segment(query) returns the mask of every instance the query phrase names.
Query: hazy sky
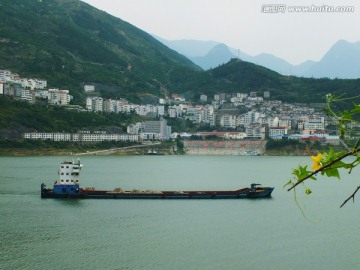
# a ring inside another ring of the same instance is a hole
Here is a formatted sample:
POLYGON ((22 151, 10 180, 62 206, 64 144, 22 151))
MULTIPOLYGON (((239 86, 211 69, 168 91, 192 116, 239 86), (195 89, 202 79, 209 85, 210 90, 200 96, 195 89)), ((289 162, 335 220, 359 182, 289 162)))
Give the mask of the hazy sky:
POLYGON ((230 0, 83 0, 91 5, 126 21, 147 32, 168 40, 192 39, 201 40, 211 40, 221 42, 231 47, 239 49, 245 53, 255 55, 263 52, 272 54, 284 59, 293 64, 298 64, 307 60, 320 60, 326 52, 337 40, 342 39, 352 42, 360 41, 360 0, 326 0, 322 1, 316 0, 230 0), (291 6, 309 6, 313 12, 290 12, 291 6), (353 7, 353 12, 326 12, 335 7, 353 7), (270 6, 270 5, 286 4, 279 6, 270 6))

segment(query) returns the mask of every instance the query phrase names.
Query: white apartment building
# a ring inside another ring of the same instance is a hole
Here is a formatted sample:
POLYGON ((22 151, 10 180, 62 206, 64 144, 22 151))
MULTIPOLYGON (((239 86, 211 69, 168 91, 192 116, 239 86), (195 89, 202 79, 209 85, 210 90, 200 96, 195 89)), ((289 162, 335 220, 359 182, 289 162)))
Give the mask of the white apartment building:
POLYGON ((260 116, 261 116, 259 112, 251 111, 250 111, 244 114, 244 126, 249 126, 255 123, 257 123, 258 120, 260 116))
POLYGON ((12 82, 14 80, 14 76, 11 71, 7 70, 0 70, 0 82, 12 82))
POLYGON ((174 106, 169 106, 168 109, 168 114, 170 118, 174 118, 178 117, 177 112, 177 107, 176 105, 174 106))
POLYGON ((69 94, 69 90, 50 89, 48 91, 48 103, 54 105, 68 105, 73 97, 70 95, 69 94))
POLYGON ((28 102, 33 103, 35 103, 36 99, 34 90, 26 89, 22 89, 21 92, 21 99, 28 102))
POLYGON ((117 134, 95 133, 72 133, 74 134, 68 133, 48 133, 32 132, 30 133, 24 133, 24 138, 26 139, 41 140, 64 141, 87 142, 115 141, 128 141, 135 142, 139 141, 139 136, 136 134, 117 134))
POLYGON ((237 117, 236 115, 226 114, 222 114, 218 116, 218 123, 221 127, 230 128, 236 128, 237 122, 237 117))
POLYGON ((56 141, 71 141, 71 134, 69 133, 54 133, 53 136, 53 140, 56 141))
POLYGON ((246 128, 246 134, 247 138, 258 139, 265 139, 265 132, 266 134, 265 126, 255 125, 254 126, 250 126, 246 128))
POLYGON ((108 99, 103 101, 103 110, 106 112, 111 113, 115 113, 116 111, 116 101, 113 99, 108 99))
POLYGON ((160 135, 159 133, 143 132, 139 134, 140 139, 144 141, 145 139, 145 141, 150 140, 161 140, 160 135))
POLYGON ((18 81, 22 86, 23 87, 33 89, 37 89, 42 90, 47 88, 47 82, 46 80, 38 79, 34 79, 22 78, 18 81))
POLYGON ((130 113, 130 105, 125 103, 123 103, 120 101, 116 101, 116 112, 119 113, 130 113))
POLYGON ((287 135, 287 131, 288 131, 287 127, 270 127, 269 130, 269 137, 274 139, 275 138, 280 138, 284 135, 287 135))
MULTIPOLYGON (((89 111, 101 112, 104 111, 104 107, 105 107, 103 98, 101 97, 87 97, 86 102, 86 109, 89 111)), ((115 111, 115 101, 114 103, 109 102, 107 105, 107 107, 110 111, 111 109, 111 105, 113 104, 113 108, 115 111)))
POLYGON ((165 114, 165 106, 161 105, 158 105, 157 108, 157 115, 160 116, 164 116, 165 114))
POLYGON ((167 126, 167 121, 164 119, 159 120, 161 121, 145 121, 144 123, 144 127, 143 132, 140 133, 140 137, 142 133, 155 133, 160 135, 158 136, 160 140, 166 140, 170 139, 171 135, 171 127, 169 126, 167 126))
POLYGON ((91 97, 87 97, 86 100, 86 108, 88 111, 92 111, 92 98, 91 97))
POLYGON ((206 102, 207 100, 207 95, 203 94, 201 94, 200 97, 200 102, 206 102))
POLYGON ((325 121, 324 117, 309 117, 304 123, 304 130, 325 130, 325 121))
POLYGON ((102 112, 104 107, 103 100, 103 98, 101 97, 94 97, 92 100, 92 111, 97 112, 102 112))
POLYGON ((248 95, 247 93, 238 93, 237 92, 236 97, 243 99, 245 99, 249 96, 248 95))
POLYGON ((86 84, 88 85, 84 85, 84 91, 87 92, 94 92, 95 90, 95 86, 94 85, 90 85, 86 84))

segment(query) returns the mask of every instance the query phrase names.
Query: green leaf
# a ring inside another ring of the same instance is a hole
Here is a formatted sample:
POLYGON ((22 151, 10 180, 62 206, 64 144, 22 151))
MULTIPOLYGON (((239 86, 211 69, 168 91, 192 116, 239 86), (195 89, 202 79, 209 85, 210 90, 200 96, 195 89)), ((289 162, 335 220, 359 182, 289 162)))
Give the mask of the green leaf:
POLYGON ((325 173, 327 177, 338 177, 336 178, 340 179, 340 175, 339 174, 338 169, 334 168, 329 168, 325 170, 325 173))
POLYGON ((311 190, 307 188, 305 191, 305 194, 309 195, 310 194, 313 192, 311 190))

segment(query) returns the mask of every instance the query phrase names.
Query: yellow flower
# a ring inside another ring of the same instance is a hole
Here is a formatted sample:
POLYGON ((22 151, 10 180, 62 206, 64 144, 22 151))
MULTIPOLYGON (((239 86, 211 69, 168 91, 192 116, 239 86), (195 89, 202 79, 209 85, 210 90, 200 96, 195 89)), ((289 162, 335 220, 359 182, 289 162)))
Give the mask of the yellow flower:
POLYGON ((319 154, 315 157, 316 156, 311 156, 312 159, 314 163, 312 167, 311 166, 312 170, 317 170, 321 168, 322 166, 321 159, 322 161, 322 155, 321 153, 317 153, 319 154))

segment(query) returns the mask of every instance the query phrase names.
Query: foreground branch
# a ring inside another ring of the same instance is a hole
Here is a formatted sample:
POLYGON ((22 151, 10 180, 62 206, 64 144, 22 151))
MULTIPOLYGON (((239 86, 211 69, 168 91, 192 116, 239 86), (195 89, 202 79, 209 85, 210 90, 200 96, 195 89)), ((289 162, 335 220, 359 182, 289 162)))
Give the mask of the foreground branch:
POLYGON ((354 201, 355 195, 360 188, 360 187, 359 185, 352 195, 347 198, 341 205, 340 208, 344 205, 352 198, 353 199, 353 203, 354 201))
POLYGON ((287 191, 289 191, 296 187, 298 185, 306 180, 319 172, 320 172, 336 163, 337 162, 347 157, 348 156, 353 155, 360 151, 360 148, 356 148, 342 155, 335 159, 331 162, 323 166, 317 170, 316 170, 310 174, 303 178, 298 181, 290 187, 287 191))

